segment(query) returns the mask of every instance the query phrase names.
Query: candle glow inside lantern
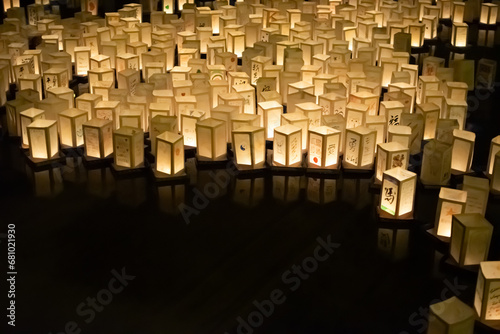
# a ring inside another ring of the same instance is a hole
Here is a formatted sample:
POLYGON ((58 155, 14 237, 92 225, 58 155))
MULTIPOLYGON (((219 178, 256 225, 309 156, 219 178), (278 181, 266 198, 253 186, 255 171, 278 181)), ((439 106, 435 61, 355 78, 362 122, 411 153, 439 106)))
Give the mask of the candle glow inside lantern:
POLYGON ((380 209, 385 212, 396 218, 407 216, 413 212, 417 175, 414 173, 400 167, 396 167, 383 172, 383 176, 380 200, 380 209))
POLYGON ((263 127, 246 125, 232 131, 232 136, 233 148, 235 155, 236 164, 239 169, 253 169, 262 168, 265 166, 266 154, 266 150, 265 143, 266 139, 265 130, 263 127))
POLYGON ((302 145, 301 149, 306 151, 307 147, 307 141, 309 120, 305 115, 298 113, 287 113, 281 115, 282 118, 281 123, 282 125, 291 124, 300 127, 302 130, 302 145))
POLYGON ((450 245, 450 256, 461 266, 479 265, 483 261, 487 260, 488 253, 493 231, 493 227, 480 213, 465 213, 452 216, 452 227, 450 245))
POLYGON ((263 126, 266 130, 266 140, 272 140, 274 135, 274 129, 281 125, 281 116, 283 113, 283 106, 275 101, 267 101, 263 102, 258 102, 258 110, 257 114, 261 116, 261 122, 260 126, 263 126))
POLYGON ((330 127, 324 126, 320 126, 308 130, 308 167, 330 169, 334 169, 338 167, 339 160, 341 132, 330 127))
POLYGON ((301 113, 309 119, 309 129, 315 128, 316 127, 321 126, 321 123, 322 109, 320 106, 315 103, 309 102, 306 102, 302 103, 296 104, 296 110, 294 110, 298 113, 301 113))
POLYGON ((41 109, 34 108, 30 108, 20 112, 21 133, 22 137, 22 144, 24 148, 28 148, 29 146, 29 140, 28 136, 27 127, 36 120, 39 119, 45 119, 45 111, 41 109))
POLYGON ((95 106, 96 106, 98 102, 102 101, 102 96, 93 94, 85 93, 76 98, 75 101, 75 105, 77 109, 83 110, 87 111, 89 120, 93 118, 95 114, 95 106))
POLYGON ((454 22, 452 27, 452 31, 451 44, 456 47, 466 47, 467 45, 468 24, 464 23, 454 22))
POLYGON ((500 296, 498 293, 498 289, 500 286, 500 261, 485 261, 480 263, 479 273, 478 276, 475 294, 474 307, 481 321, 495 321, 500 320, 500 296))
POLYGON ((462 189, 467 192, 467 202, 465 210, 465 213, 478 213, 484 216, 485 214, 488 201, 489 193, 489 180, 486 178, 482 178, 465 175, 464 177, 462 189))
POLYGON ((93 118, 82 125, 84 139, 85 151, 85 156, 87 157, 101 159, 108 157, 113 153, 113 136, 112 138, 113 128, 112 122, 113 121, 93 118))
POLYGON ((471 169, 474 149, 475 139, 475 133, 468 131, 453 129, 453 138, 454 136, 453 145, 452 156, 451 169, 458 172, 465 173, 469 172, 471 169))
POLYGON ((88 119, 88 112, 74 108, 71 108, 62 112, 58 114, 59 120, 60 136, 60 140, 61 144, 70 147, 76 147, 80 146, 84 144, 83 129, 83 125, 88 119))
POLYGON ((465 128, 465 124, 467 115, 468 104, 467 104, 466 100, 455 100, 447 98, 445 100, 445 110, 446 118, 451 119, 455 119, 458 121, 459 129, 462 130, 465 128))
POLYGON ((170 176, 178 175, 183 173, 185 167, 184 160, 184 147, 183 136, 173 132, 166 131, 155 137, 156 145, 156 149, 155 154, 157 162, 156 163, 156 169, 157 171, 170 176))
POLYGON ((190 147, 197 147, 197 136, 196 125, 198 121, 202 120, 205 116, 205 111, 191 109, 182 112, 179 114, 180 118, 180 131, 184 138, 184 145, 190 147))
POLYGON ((436 130, 437 126, 437 122, 439 118, 440 110, 439 106, 434 103, 425 103, 421 104, 417 104, 416 112, 423 115, 424 119, 424 129, 423 140, 427 140, 435 138, 436 130))
POLYGON ((41 159, 46 160, 55 157, 59 152, 57 123, 55 120, 37 119, 34 122, 27 126, 28 137, 30 150, 30 156, 35 159, 41 159))
POLYGON ((450 334, 459 333, 473 333, 475 319, 474 314, 474 310, 466 304, 461 301, 455 296, 429 306, 429 319, 428 332, 429 334, 434 333, 450 334))
POLYGON ((302 143, 302 129, 294 125, 289 124, 285 125, 279 126, 274 129, 273 158, 273 164, 277 166, 292 167, 299 167, 302 163, 302 149, 301 151, 302 143))
POLYGON ((497 4, 487 3, 481 3, 480 23, 489 25, 493 25, 497 23, 498 10, 498 6, 497 4))
POLYGON ((467 197, 467 192, 460 190, 442 187, 439 194, 439 198, 436 213, 436 219, 434 228, 436 233, 438 236, 449 237, 451 236, 452 220, 452 216, 458 214, 464 213, 467 197))
POLYGON ((216 161, 225 160, 227 151, 226 130, 226 125, 224 121, 211 118, 206 119, 196 122, 197 157, 199 160, 212 161, 216 161))
POLYGON ((77 75, 82 76, 87 76, 88 72, 90 69, 91 50, 90 47, 82 46, 84 47, 76 47, 74 48, 75 60, 75 71, 77 75))
POLYGON ((398 167, 400 167, 404 169, 408 169, 409 159, 409 149, 397 142, 390 142, 386 143, 378 144, 377 153, 376 165, 375 182, 382 182, 383 174, 386 170, 392 169, 398 167))
POLYGON ((93 118, 108 120, 112 120, 114 129, 119 128, 119 121, 120 105, 120 101, 101 101, 96 104, 94 108, 95 112, 95 115, 93 115, 93 118))
POLYGON ((500 135, 495 137, 491 140, 491 141, 489 153, 488 163, 486 172, 488 176, 492 176, 494 167, 495 160, 495 156, 500 150, 500 135))
POLYGON ((142 129, 129 127, 122 127, 113 131, 114 162, 116 166, 124 168, 135 168, 144 164, 144 133, 142 129))
POLYGON ((451 173, 452 145, 437 141, 436 139, 431 140, 424 146, 422 162, 422 167, 420 177, 422 183, 429 185, 445 185, 450 181, 451 173))
POLYGON ((351 129, 346 129, 346 134, 344 152, 344 160, 345 166, 343 167, 358 169, 371 169, 374 161, 374 157, 376 137, 376 131, 363 126, 361 126, 351 129))

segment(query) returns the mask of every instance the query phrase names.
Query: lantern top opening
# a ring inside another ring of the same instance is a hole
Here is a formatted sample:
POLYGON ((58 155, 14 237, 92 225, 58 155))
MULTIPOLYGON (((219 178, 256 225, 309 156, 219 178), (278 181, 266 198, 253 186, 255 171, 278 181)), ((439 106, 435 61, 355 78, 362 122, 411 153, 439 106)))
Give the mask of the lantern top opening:
POLYGON ((328 135, 330 134, 341 133, 341 131, 335 129, 327 126, 321 126, 317 127, 313 128, 315 129, 311 129, 308 131, 322 135, 328 135))
POLYGON ((464 303, 455 296, 454 297, 438 303, 431 305, 430 306, 431 311, 440 318, 449 324, 454 324, 461 321, 474 316, 474 310, 464 303))
POLYGON ((28 128, 46 128, 54 125, 56 122, 55 120, 39 119, 37 119, 29 125, 28 124, 28 128))
POLYGON ((455 201, 465 202, 467 198, 467 192, 460 190, 450 188, 442 187, 439 194, 439 198, 442 199, 448 200, 455 201))
POLYGON ((412 172, 400 167, 397 167, 384 171, 384 175, 385 174, 394 178, 398 180, 403 181, 416 177, 416 174, 412 172))
POLYGON ((484 261, 486 262, 481 262, 480 265, 481 271, 486 279, 500 279, 500 261, 484 261))

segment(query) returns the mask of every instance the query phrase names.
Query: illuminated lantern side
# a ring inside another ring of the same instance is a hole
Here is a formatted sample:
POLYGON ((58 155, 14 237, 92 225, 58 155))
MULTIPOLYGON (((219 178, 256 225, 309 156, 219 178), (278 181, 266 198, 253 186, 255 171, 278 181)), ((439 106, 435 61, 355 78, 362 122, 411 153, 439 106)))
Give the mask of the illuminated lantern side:
POLYGON ((461 266, 479 265, 480 262, 487 260, 488 253, 493 230, 493 226, 479 213, 461 214, 453 215, 452 220, 452 227, 450 245, 450 256, 461 266))
POLYGON ((149 130, 149 135, 151 142, 151 152, 156 155, 156 137, 162 133, 167 131, 174 133, 178 133, 177 126, 178 122, 177 121, 177 117, 173 116, 168 116, 157 114, 151 117, 151 122, 149 130))
POLYGON ((439 79, 435 76, 420 76, 418 79, 417 91, 416 102, 418 104, 425 102, 426 92, 431 91, 436 91, 440 90, 440 83, 439 79))
POLYGON ((464 213, 467 196, 467 192, 460 190, 442 187, 439 194, 439 198, 436 213, 435 227, 434 225, 435 232, 438 236, 449 237, 451 236, 452 215, 464 213))
POLYGON ((464 23, 454 22, 452 27, 452 31, 451 44, 456 47, 466 47, 467 45, 468 24, 464 23))
POLYGON ((253 126, 242 126, 237 129, 232 131, 232 137, 233 147, 236 163, 239 169, 250 169, 263 168, 265 164, 266 154, 265 140, 266 142, 265 130, 263 127, 253 126))
POLYGON ((299 167, 302 163, 302 149, 301 151, 302 143, 302 128, 289 124, 286 125, 279 126, 274 129, 273 158, 273 163, 275 166, 292 167, 299 167))
POLYGON ((474 310, 454 296, 454 297, 448 299, 429 306, 429 318, 428 333, 456 334, 461 333, 473 333, 475 320, 474 310))
POLYGON ((304 150, 308 149, 307 148, 307 142, 308 130, 309 120, 305 115, 298 113, 292 113, 288 114, 282 114, 281 117, 281 123, 282 125, 291 124, 300 127, 302 130, 302 145, 301 149, 304 150))
POLYGON ((405 147, 409 148, 410 144, 411 137, 412 131, 410 127, 409 126, 397 125, 389 125, 388 128, 388 134, 387 141, 390 142, 397 142, 401 144, 405 147))
POLYGON ((342 115, 338 114, 334 115, 326 115, 322 116, 322 119, 321 124, 334 129, 340 131, 341 136, 340 137, 339 150, 339 154, 342 155, 344 151, 345 143, 346 127, 346 123, 345 119, 342 115))
POLYGON ((34 108, 30 108, 20 112, 21 133, 22 139, 22 144, 24 148, 28 148, 29 146, 29 141, 28 136, 27 127, 36 120, 39 119, 45 119, 45 111, 40 109, 34 108))
POLYGON ((498 152, 494 155, 493 160, 494 160, 493 167, 492 175, 490 175, 491 181, 491 191, 495 194, 499 193, 500 191, 500 152, 498 152))
POLYGON ((208 119, 201 120, 196 123, 197 154, 198 160, 215 161, 225 160, 227 151, 226 129, 226 125, 224 121, 219 120, 212 118, 206 118, 208 119))
POLYGON ((454 140, 453 141, 452 160, 451 169, 457 172, 466 173, 471 170, 474 149, 475 139, 475 133, 467 131, 455 129, 454 128, 453 133, 454 140))
POLYGON ((378 144, 376 164, 375 180, 381 183, 384 171, 398 167, 404 169, 408 169, 409 159, 409 149, 405 147, 399 143, 395 142, 390 142, 386 143, 378 144))
POLYGON ((58 114, 59 120, 60 140, 61 144, 70 147, 76 147, 80 146, 84 144, 83 131, 82 125, 88 121, 88 114, 86 111, 77 109, 76 108, 72 108, 62 112, 58 114))
POLYGON ((157 171, 171 176, 181 174, 184 170, 184 147, 183 136, 175 133, 166 131, 156 136, 156 149, 155 153, 156 159, 156 169, 157 171))
POLYGON ((434 103, 425 103, 421 104, 417 104, 416 112, 423 115, 424 121, 424 129, 423 140, 427 140, 435 138, 436 130, 437 126, 437 122, 439 118, 440 110, 439 106, 434 103))
POLYGON ((491 140, 488 162, 486 173, 486 174, 490 176, 493 174, 493 169, 495 161, 495 156, 500 150, 500 135, 495 137, 491 140))
POLYGON ((88 118, 91 119, 94 117, 95 113, 95 107, 97 103, 102 101, 102 96, 93 94, 85 93, 76 98, 75 101, 75 107, 78 109, 83 110, 88 112, 88 118))
MULTIPOLYGON (((250 120, 259 117, 256 115, 244 114, 239 114, 239 108, 235 106, 225 105, 221 105, 216 107, 211 110, 211 116, 212 118, 224 121, 226 125, 226 140, 229 144, 231 141, 231 120, 235 117, 242 115, 248 115, 250 120)), ((257 124, 258 125, 261 123, 257 124)), ((246 124, 249 125, 251 124, 246 124)))
POLYGON ((387 124, 386 117, 383 115, 379 115, 375 116, 367 116, 366 121, 366 127, 368 128, 376 131, 376 146, 375 150, 377 151, 378 149, 377 145, 383 143, 385 143, 386 139, 387 129, 387 124))
POLYGON ((93 118, 108 120, 113 120, 113 128, 115 129, 119 127, 119 120, 120 106, 120 102, 116 101, 102 101, 97 103, 94 109, 95 111, 95 115, 93 115, 93 118))
POLYGON ((422 166, 420 177, 422 183, 428 185, 447 185, 451 176, 452 145, 446 144, 433 139, 428 142, 424 147, 423 151, 422 166))
POLYGON ((455 100, 447 98, 445 100, 445 112, 446 118, 451 119, 456 119, 459 125, 459 129, 462 130, 465 128, 466 119, 468 106, 466 100, 455 100))
POLYGON ((121 128, 113 131, 114 162, 116 166, 124 168, 135 168, 141 166, 144 162, 144 133, 142 129, 127 127, 121 127, 121 128))
POLYGON ((482 178, 465 175, 464 178, 462 189, 467 192, 467 202, 465 210, 465 213, 478 213, 484 216, 485 214, 488 201, 489 191, 489 180, 486 178, 482 178))
POLYGON ((332 128, 325 126, 321 126, 308 130, 308 163, 309 167, 334 169, 337 168, 339 161, 339 152, 341 132, 332 128))
POLYGON ((68 104, 67 108, 69 109, 74 107, 74 98, 75 94, 73 90, 67 87, 55 87, 47 91, 47 97, 52 96, 57 97, 61 99, 66 100, 68 104))
POLYGON ((481 321, 495 321, 500 320, 500 311, 498 306, 500 297, 498 293, 498 289, 500 286, 500 261, 485 261, 480 263, 480 267, 477 282, 475 294, 474 307, 481 321))
POLYGON ((310 102, 304 102, 306 103, 302 103, 296 104, 296 108, 295 112, 300 113, 307 117, 309 120, 309 129, 315 128, 316 127, 321 126, 321 122, 322 108, 318 105, 314 103, 310 102))
POLYGON ((258 109, 257 113, 261 118, 261 122, 260 126, 263 126, 266 130, 266 140, 273 140, 274 132, 275 128, 281 125, 281 116, 283 113, 283 106, 275 101, 268 101, 264 102, 258 102, 258 109))
POLYGON ((76 75, 83 76, 87 76, 88 72, 90 69, 90 63, 91 51, 90 47, 82 46, 84 47, 76 47, 74 48, 75 60, 75 69, 76 75))
MULTIPOLYGON (((19 89, 19 90, 32 89, 38 92, 39 94, 39 98, 42 99, 42 79, 41 75, 37 74, 25 74, 23 77, 18 79, 19 89)), ((1 97, 0 100, 1 102, 1 97)))
POLYGON ((497 23, 498 10, 498 6, 497 4, 487 3, 481 3, 480 23, 484 24, 493 25, 497 23))
POLYGON ((367 105, 358 103, 351 102, 346 105, 346 129, 354 128, 358 126, 364 126, 366 123, 366 118, 368 114, 369 107, 367 105))
POLYGON ((30 151, 30 156, 35 159, 41 159, 46 160, 55 157, 59 152, 57 122, 54 120, 39 119, 27 126, 30 151))
POLYGON ((381 210, 396 218, 411 214, 413 212, 416 184, 416 174, 399 167, 398 167, 384 171, 381 190, 380 207, 381 210))
POLYGON ((139 128, 143 129, 143 113, 141 110, 133 109, 123 109, 125 110, 121 110, 119 116, 118 114, 119 120, 119 126, 120 128, 125 126, 126 127, 139 128))
POLYGON ((184 138, 184 145, 190 147, 197 147, 197 136, 196 125, 198 121, 202 120, 205 116, 205 112, 200 110, 194 110, 193 109, 189 110, 183 111, 179 113, 180 123, 180 131, 184 138))
POLYGON ((344 159, 343 163, 345 168, 364 169, 371 169, 373 165, 375 148, 376 135, 376 131, 362 126, 360 126, 355 128, 346 130, 346 138, 344 150, 344 159))

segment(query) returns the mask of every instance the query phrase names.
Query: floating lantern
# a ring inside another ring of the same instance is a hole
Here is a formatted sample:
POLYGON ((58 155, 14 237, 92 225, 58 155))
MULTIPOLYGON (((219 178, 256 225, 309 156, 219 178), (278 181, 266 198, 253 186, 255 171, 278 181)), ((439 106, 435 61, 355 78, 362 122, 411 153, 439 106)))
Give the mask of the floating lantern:
POLYGON ((376 135, 376 131, 363 126, 360 126, 355 128, 346 130, 346 138, 344 152, 344 160, 346 168, 361 169, 371 169, 373 164, 374 158, 376 135))
POLYGON ((500 261, 485 261, 480 263, 479 268, 479 273, 475 292, 474 307, 475 308, 480 321, 496 321, 500 320, 499 300, 498 289, 500 285, 500 261))
POLYGON ((167 131, 160 134, 155 138, 156 144, 155 157, 156 155, 156 170, 170 176, 178 175, 183 173, 185 167, 184 158, 184 147, 183 136, 172 132, 167 131))
POLYGON ((61 144, 70 147, 76 147, 80 146, 84 144, 83 129, 82 125, 88 121, 88 115, 87 111, 81 110, 75 108, 71 108, 62 112, 58 114, 59 119, 60 139, 61 144))
POLYGON ((232 135, 233 149, 235 153, 235 159, 237 167, 241 169, 250 169, 263 168, 265 164, 266 154, 266 148, 265 143, 266 139, 265 130, 263 127, 244 125, 235 130, 232 131, 232 135))
POLYGON ((274 128, 273 158, 273 164, 277 166, 288 167, 300 167, 302 163, 302 149, 301 151, 302 143, 302 128, 289 124, 274 128))
POLYGON ((384 171, 381 190, 380 203, 380 209, 386 213, 387 213, 395 218, 399 218, 407 216, 413 212, 416 186, 416 174, 400 167, 397 167, 384 171))
POLYGON ((466 47, 467 45, 468 24, 464 23, 454 22, 452 28, 452 33, 451 42, 452 46, 459 47, 466 47))
POLYGON ((283 113, 283 106, 275 101, 268 101, 264 102, 258 102, 258 109, 257 114, 261 116, 261 122, 260 126, 263 126, 266 130, 266 140, 272 140, 274 135, 274 129, 281 125, 281 116, 283 113))
POLYGON ((452 220, 452 225, 450 245, 450 256, 461 266, 479 265, 483 261, 487 260, 493 230, 493 226, 479 213, 466 213, 453 215, 452 220))
POLYGON ((451 236, 451 232, 452 216, 458 214, 464 213, 467 197, 467 192, 460 190, 442 187, 439 194, 439 198, 436 213, 436 219, 434 228, 438 236, 449 237, 451 236))
POLYGON ((226 159, 227 148, 226 131, 226 125, 224 121, 219 120, 212 118, 208 118, 203 120, 199 120, 196 124, 197 156, 198 160, 218 161, 226 159))
POLYGON ((308 133, 308 157, 309 167, 331 169, 336 169, 338 165, 341 140, 341 132, 332 128, 325 126, 320 126, 309 130, 308 133))
POLYGON ((423 140, 427 140, 435 138, 438 119, 439 119, 440 110, 439 106, 434 103, 425 103, 421 104, 417 104, 416 112, 423 115, 424 121, 424 129, 423 140))
POLYGON ((281 123, 282 125, 291 124, 301 128, 302 130, 302 145, 301 149, 306 151, 307 147, 307 144, 309 120, 305 115, 298 113, 287 113, 281 115, 281 123))
POLYGON ((205 116, 205 111, 191 109, 179 113, 180 123, 180 131, 184 138, 184 146, 195 147, 197 146, 197 136, 196 125, 198 121, 202 120, 205 116))
POLYGON ((137 168, 144 164, 144 132, 140 128, 122 127, 113 131, 114 162, 117 167, 128 168, 137 168))
POLYGON ((36 159, 48 160, 59 154, 59 149, 57 123, 55 120, 37 119, 34 122, 27 126, 28 138, 31 158, 36 159))

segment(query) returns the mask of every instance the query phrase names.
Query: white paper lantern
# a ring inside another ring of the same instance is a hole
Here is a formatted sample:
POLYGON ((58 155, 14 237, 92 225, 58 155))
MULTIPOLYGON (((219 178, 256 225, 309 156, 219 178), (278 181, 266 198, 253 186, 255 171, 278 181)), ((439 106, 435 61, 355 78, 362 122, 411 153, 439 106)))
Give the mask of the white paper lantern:
POLYGON ((439 194, 439 198, 436 213, 436 217, 435 224, 434 228, 438 236, 447 237, 451 237, 451 232, 452 216, 458 214, 464 213, 467 196, 467 192, 460 190, 442 187, 439 194))
POLYGON ((413 211, 416 186, 416 174, 399 167, 397 167, 384 171, 381 190, 380 203, 380 209, 386 213, 397 218, 399 218, 411 214, 413 211))

